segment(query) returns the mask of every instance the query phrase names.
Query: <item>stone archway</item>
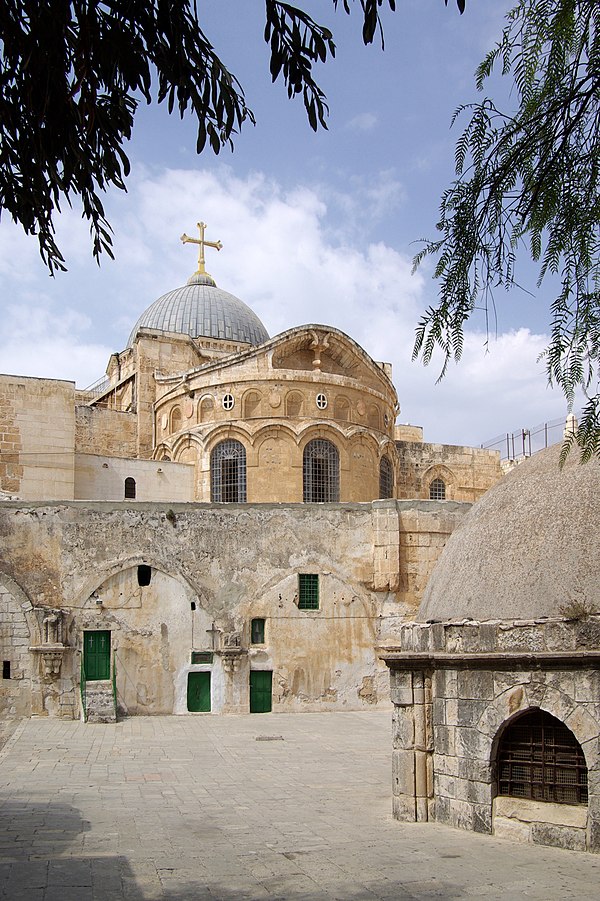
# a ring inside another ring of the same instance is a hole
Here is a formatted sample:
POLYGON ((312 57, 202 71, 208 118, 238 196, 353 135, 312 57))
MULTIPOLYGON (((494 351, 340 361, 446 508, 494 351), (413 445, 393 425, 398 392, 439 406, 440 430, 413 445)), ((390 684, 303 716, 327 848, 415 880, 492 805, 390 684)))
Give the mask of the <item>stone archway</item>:
POLYGON ((32 715, 32 679, 33 675, 32 656, 29 650, 31 643, 31 630, 26 617, 27 612, 32 619, 32 605, 20 587, 6 575, 0 573, 0 664, 2 668, 2 679, 0 683, 0 719, 9 719, 32 715))

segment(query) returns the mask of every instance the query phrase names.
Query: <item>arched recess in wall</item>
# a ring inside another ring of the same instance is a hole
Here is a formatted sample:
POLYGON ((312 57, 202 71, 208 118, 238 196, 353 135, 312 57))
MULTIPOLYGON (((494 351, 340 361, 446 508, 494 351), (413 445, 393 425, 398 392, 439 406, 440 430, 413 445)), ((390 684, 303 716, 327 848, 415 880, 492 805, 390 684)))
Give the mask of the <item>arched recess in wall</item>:
POLYGON ((170 433, 173 434, 181 430, 182 426, 182 414, 180 406, 174 406, 171 411, 170 418, 170 433))
POLYGON ((302 393, 299 391, 289 391, 286 396, 285 401, 285 412, 288 417, 299 417, 303 415, 304 409, 304 399, 302 393))
POLYGON ((493 763, 495 797, 509 797, 557 804, 588 805, 588 770, 582 747, 573 733, 562 721, 538 707, 533 707, 519 713, 504 726, 495 744, 496 754, 493 763))
POLYGON ((197 416, 199 423, 209 422, 214 419, 214 398, 210 395, 204 395, 198 403, 197 416))
POLYGON ((341 395, 335 398, 334 407, 334 419, 342 421, 348 421, 350 418, 350 404, 348 399, 345 396, 341 395))
POLYGON ((435 465, 430 467, 423 473, 422 480, 422 489, 421 494, 424 499, 433 500, 453 500, 455 496, 456 478, 450 469, 443 465, 435 465))
POLYGON ((379 408, 376 404, 370 404, 368 410, 368 417, 367 415, 368 426, 373 429, 381 430, 381 414, 379 408))
MULTIPOLYGON (((191 664, 190 649, 210 648, 209 632, 213 617, 202 594, 178 571, 168 571, 163 561, 158 566, 153 558, 142 557, 113 564, 111 570, 96 585, 75 615, 74 642, 85 652, 84 640, 87 632, 107 632, 106 652, 109 657, 111 674, 115 676, 118 711, 125 715, 186 713, 186 676, 191 664), (148 626, 152 623, 157 623, 156 629, 148 626)), ((177 528, 165 521, 165 529, 177 528)))
MULTIPOLYGON (((4 573, 0 573, 0 665, 2 669, 2 689, 0 693, 0 718, 5 719, 31 715, 32 711, 31 683, 33 659, 29 649, 30 645, 41 645, 41 625, 44 615, 43 607, 38 610, 38 622, 35 621, 35 612, 28 597, 16 582, 4 573)), ((41 664, 38 657, 35 664, 41 664)))
POLYGON ((250 419, 260 416, 261 396, 257 390, 250 390, 244 394, 242 401, 242 415, 244 419, 250 419))
POLYGON ((124 481, 124 499, 135 499, 137 491, 136 480, 132 477, 127 477, 124 481))

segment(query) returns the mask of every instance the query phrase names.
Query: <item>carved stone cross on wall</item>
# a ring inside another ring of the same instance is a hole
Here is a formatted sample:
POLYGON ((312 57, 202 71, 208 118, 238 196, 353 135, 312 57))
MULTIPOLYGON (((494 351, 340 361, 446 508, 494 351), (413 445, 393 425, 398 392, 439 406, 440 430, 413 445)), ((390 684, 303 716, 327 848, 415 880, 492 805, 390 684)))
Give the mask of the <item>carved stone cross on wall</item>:
POLYGON ((205 247, 212 247, 218 251, 223 248, 220 240, 216 242, 205 240, 205 232, 206 224, 203 222, 198 222, 197 225, 199 232, 199 238, 194 238, 190 237, 185 233, 181 236, 181 240, 184 244, 189 243, 197 244, 199 248, 198 253, 198 268, 195 274, 208 275, 205 268, 205 262, 204 251, 205 247))

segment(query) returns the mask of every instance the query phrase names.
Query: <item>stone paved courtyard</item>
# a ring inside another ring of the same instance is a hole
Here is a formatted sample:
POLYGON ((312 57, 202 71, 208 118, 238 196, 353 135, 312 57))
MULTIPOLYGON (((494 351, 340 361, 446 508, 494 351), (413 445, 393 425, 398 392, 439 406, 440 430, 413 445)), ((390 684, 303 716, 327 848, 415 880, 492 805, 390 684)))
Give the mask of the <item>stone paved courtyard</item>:
POLYGON ((433 825, 401 825, 390 817, 390 714, 379 712, 325 714, 130 718, 111 726, 35 718, 21 723, 0 752, 0 897, 14 901, 104 901, 115 899, 182 901, 254 901, 260 899, 347 899, 351 901, 402 901, 410 899, 537 899, 600 899, 600 857, 534 846, 524 846, 433 825))

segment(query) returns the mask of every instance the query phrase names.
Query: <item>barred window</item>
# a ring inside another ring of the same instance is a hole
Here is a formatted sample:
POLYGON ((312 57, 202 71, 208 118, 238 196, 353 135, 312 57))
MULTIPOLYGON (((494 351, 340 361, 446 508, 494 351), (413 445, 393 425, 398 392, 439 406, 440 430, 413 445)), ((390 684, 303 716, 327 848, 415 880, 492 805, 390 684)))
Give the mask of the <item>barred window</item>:
POLYGON ((216 502, 242 503, 246 501, 246 454, 244 446, 238 441, 229 439, 218 444, 211 453, 211 501, 216 502))
POLYGON ((440 478, 436 478, 430 483, 429 490, 429 498, 432 500, 446 500, 446 486, 444 480, 440 478))
POLYGON ((557 803, 576 804, 586 804, 588 800, 587 769, 582 749, 574 735, 561 721, 537 708, 526 712, 513 721, 503 733, 498 750, 497 763, 497 794, 502 795, 557 803))
POLYGON ((126 477, 124 484, 124 499, 136 499, 136 483, 135 479, 131 477, 126 477))
POLYGON ((319 578, 318 574, 298 574, 298 608, 304 610, 319 610, 319 578))
POLYGON ((391 462, 387 456, 381 457, 379 476, 379 498, 384 499, 393 497, 394 480, 393 473, 393 468, 391 462))
POLYGON ((325 439, 314 439, 305 446, 303 458, 303 500, 308 503, 331 502, 339 502, 339 455, 336 446, 331 442, 325 439))

